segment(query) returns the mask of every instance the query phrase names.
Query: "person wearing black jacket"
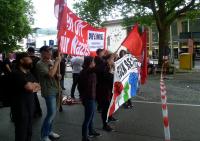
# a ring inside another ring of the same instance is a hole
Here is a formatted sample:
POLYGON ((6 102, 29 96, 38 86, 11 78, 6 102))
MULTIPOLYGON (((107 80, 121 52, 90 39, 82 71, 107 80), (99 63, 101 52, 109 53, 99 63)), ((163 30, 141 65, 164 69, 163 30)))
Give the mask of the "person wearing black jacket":
POLYGON ((16 61, 16 69, 11 73, 11 77, 10 86, 12 86, 11 101, 11 107, 12 117, 14 122, 15 128, 15 141, 31 141, 32 131, 32 125, 35 103, 34 96, 35 92, 39 91, 40 90, 40 86, 37 82, 35 78, 31 73, 30 70, 32 66, 32 61, 28 54, 24 52, 22 53, 17 54, 16 61))
MULTIPOLYGON (((113 94, 112 93, 114 77, 114 58, 115 58, 114 54, 109 54, 104 57, 105 61, 104 72, 102 74, 102 92, 101 96, 102 108, 102 114, 101 114, 103 125, 103 129, 108 132, 113 130, 108 124, 107 119, 107 115, 109 107, 112 97, 113 94)), ((116 119, 111 116, 111 117, 108 118, 108 121, 114 121, 118 120, 116 119)))
POLYGON ((95 102, 96 98, 96 74, 94 69, 95 65, 94 60, 93 58, 88 56, 89 57, 85 57, 83 65, 83 69, 80 73, 80 75, 78 83, 78 88, 80 92, 80 96, 82 101, 83 107, 84 105, 85 112, 84 116, 85 116, 82 127, 82 141, 89 141, 91 140, 87 137, 90 136, 99 136, 100 134, 95 131, 93 127, 93 119, 95 111, 96 106, 95 102))
MULTIPOLYGON (((38 81, 36 69, 36 66, 37 62, 41 59, 35 55, 35 49, 33 47, 29 47, 27 51, 27 52, 31 58, 32 60, 32 68, 30 70, 31 72, 37 80, 38 81)), ((37 117, 42 117, 42 111, 39 100, 37 95, 37 91, 34 95, 35 101, 35 110, 34 115, 35 119, 37 117)))
POLYGON ((103 83, 103 79, 102 75, 105 69, 105 61, 103 57, 104 57, 105 53, 106 52, 102 49, 97 49, 96 54, 98 55, 95 58, 95 65, 96 63, 95 69, 97 77, 97 82, 96 91, 97 97, 96 95, 97 104, 97 108, 98 112, 101 112, 102 110, 102 103, 101 99, 103 91, 102 93, 102 91, 103 87, 102 89, 103 83))

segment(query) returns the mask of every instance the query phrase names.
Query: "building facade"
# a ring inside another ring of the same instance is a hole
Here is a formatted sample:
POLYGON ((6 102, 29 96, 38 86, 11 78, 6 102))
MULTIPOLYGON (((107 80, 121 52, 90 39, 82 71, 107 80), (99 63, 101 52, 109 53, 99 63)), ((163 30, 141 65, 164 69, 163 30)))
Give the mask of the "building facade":
MULTIPOLYGON (((196 59, 200 58, 200 18, 197 18, 193 20, 185 19, 178 19, 171 25, 170 30, 170 39, 169 43, 170 51, 170 55, 174 58, 178 58, 179 54, 184 52, 188 52, 188 39, 192 39, 193 40, 194 54, 196 59)), ((107 29, 107 46, 109 51, 115 52, 127 35, 128 31, 128 29, 123 27, 122 24, 122 20, 114 20, 112 21, 107 21, 103 24, 107 29)), ((153 57, 151 58, 157 59, 158 57, 158 48, 159 34, 157 28, 155 24, 154 24, 150 27, 148 27, 148 43, 147 43, 149 51, 149 55, 153 57)))

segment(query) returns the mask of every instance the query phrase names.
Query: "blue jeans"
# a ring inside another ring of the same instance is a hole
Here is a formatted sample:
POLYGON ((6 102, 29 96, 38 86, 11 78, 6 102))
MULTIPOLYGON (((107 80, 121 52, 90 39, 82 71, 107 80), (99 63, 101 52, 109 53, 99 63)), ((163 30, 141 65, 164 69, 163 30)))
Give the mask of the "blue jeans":
POLYGON ((95 111, 96 103, 95 105, 95 100, 86 100, 86 102, 85 100, 83 104, 84 106, 85 112, 85 116, 84 121, 82 127, 82 136, 83 138, 87 138, 88 134, 88 130, 90 134, 91 133, 92 133, 94 129, 93 128, 93 119, 95 111))
POLYGON ((47 110, 47 114, 44 120, 41 131, 41 136, 42 138, 47 137, 48 137, 51 131, 52 131, 52 127, 53 121, 56 115, 57 107, 56 99, 56 95, 49 95, 51 96, 46 96, 45 98, 47 110))

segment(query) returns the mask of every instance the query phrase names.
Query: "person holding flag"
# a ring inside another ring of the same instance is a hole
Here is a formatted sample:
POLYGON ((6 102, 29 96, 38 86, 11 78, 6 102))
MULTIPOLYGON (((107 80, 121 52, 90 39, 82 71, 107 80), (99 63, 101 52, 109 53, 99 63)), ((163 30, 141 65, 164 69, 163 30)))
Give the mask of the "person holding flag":
POLYGON ((44 46, 40 48, 41 58, 41 60, 37 62, 36 68, 38 76, 39 81, 41 86, 41 92, 42 96, 45 100, 47 109, 47 113, 42 126, 41 133, 41 137, 42 141, 51 141, 50 138, 56 139, 60 137, 61 136, 57 134, 52 131, 53 123, 54 120, 56 115, 57 107, 57 97, 59 90, 60 92, 57 82, 58 79, 60 79, 60 76, 57 75, 58 68, 61 61, 61 57, 60 56, 56 57, 54 64, 52 60, 51 61, 52 55, 52 51, 50 47, 48 46, 44 46))

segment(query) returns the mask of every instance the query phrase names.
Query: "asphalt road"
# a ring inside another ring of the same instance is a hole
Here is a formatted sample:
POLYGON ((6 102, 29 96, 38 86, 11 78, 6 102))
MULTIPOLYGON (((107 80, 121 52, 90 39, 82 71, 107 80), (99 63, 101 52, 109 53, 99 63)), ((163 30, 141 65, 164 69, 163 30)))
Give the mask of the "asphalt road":
MULTIPOLYGON (((102 130, 102 125, 99 113, 96 113, 95 120, 95 127, 102 135, 101 137, 95 138, 94 137, 93 141, 164 141, 164 132, 162 121, 162 117, 160 101, 159 82, 159 76, 150 76, 147 85, 142 86, 138 96, 133 99, 134 105, 134 109, 126 109, 122 108, 114 115, 120 120, 110 125, 117 131, 109 133, 102 130)), ((173 104, 168 104, 169 114, 170 126, 172 141, 200 141, 200 95, 200 90, 199 86, 200 82, 200 73, 185 73, 183 74, 177 74, 172 76, 168 76, 167 81, 166 79, 168 102, 173 104)), ((62 135, 59 141, 81 141, 81 126, 83 119, 83 109, 82 105, 78 104, 76 105, 68 106, 64 105, 64 111, 61 113, 58 112, 56 119, 54 123, 54 131, 55 131, 62 135)), ((10 121, 9 116, 9 108, 0 109, 0 141, 14 141, 14 132, 13 125, 10 121)), ((33 135, 33 141, 40 141, 40 131, 41 125, 43 118, 34 120, 33 135)), ((71 83, 71 78, 68 78, 66 82, 66 89, 65 94, 69 94, 71 83)), ((45 115, 45 109, 44 100, 40 97, 41 104, 45 115)))

